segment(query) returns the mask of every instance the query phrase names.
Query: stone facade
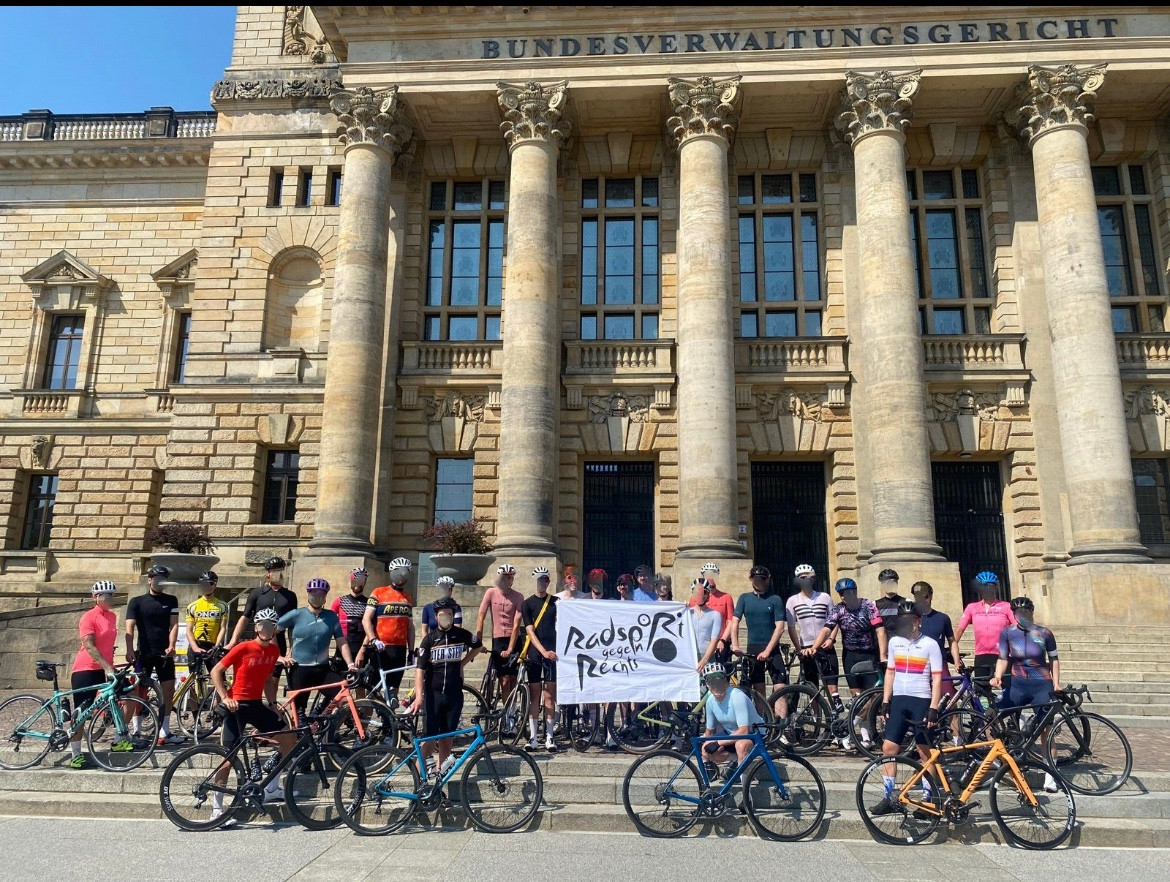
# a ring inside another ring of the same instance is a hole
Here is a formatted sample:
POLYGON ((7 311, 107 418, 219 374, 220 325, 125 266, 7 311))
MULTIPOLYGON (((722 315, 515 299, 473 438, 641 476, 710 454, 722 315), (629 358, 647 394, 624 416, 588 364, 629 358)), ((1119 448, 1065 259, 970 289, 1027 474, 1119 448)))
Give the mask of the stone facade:
POLYGON ((1056 20, 1042 7, 963 20, 944 7, 629 8, 477 7, 240 7, 231 65, 211 90, 216 113, 65 117, 35 111, 0 122, 0 597, 83 589, 98 573, 131 583, 143 570, 146 531, 161 518, 192 518, 210 526, 227 585, 247 586, 270 551, 291 557, 297 581, 426 551, 418 536, 436 515, 436 460, 472 458, 470 509, 515 564, 584 564, 586 462, 653 462, 654 567, 686 584, 702 560, 717 559, 732 590, 765 546, 752 477, 755 463, 822 464, 826 573, 870 580, 885 566, 931 582, 952 613, 960 602, 960 561, 938 527, 938 464, 991 464, 998 478, 1004 577, 1054 619, 1077 619, 1077 594, 1115 592, 1118 580, 1138 580, 1148 620, 1170 621, 1170 537, 1159 540, 1147 519, 1170 521, 1169 480, 1136 501, 1131 460, 1157 460, 1164 476, 1170 413, 1170 335, 1164 331, 1170 234, 1170 69, 1161 50, 1170 20, 1158 7, 1066 8, 1056 20), (636 302, 652 333, 585 333, 582 315, 615 310, 586 300, 595 246, 584 231, 590 218, 622 216, 584 204, 585 188, 610 181, 656 181, 654 301, 636 302), (481 248, 474 274, 496 274, 501 299, 464 312, 431 289, 433 224, 455 217, 504 221, 496 266, 481 248), (812 248, 796 256, 801 295, 746 297, 775 241, 748 241, 751 222, 807 204, 812 248), (295 514, 266 523, 272 452, 297 454, 295 514), (46 372, 59 316, 80 316, 74 378, 58 389, 46 372), (48 546, 28 543, 30 493, 43 475, 58 479, 48 546), (435 187, 464 185, 505 201, 468 216, 435 202, 435 187), (1102 241, 1098 205, 1119 206, 1129 239, 1102 241), (938 205, 959 225, 938 253, 930 240, 938 205), (443 323, 456 316, 480 322, 475 339, 450 339, 443 323), (758 195, 782 177, 796 189, 786 198, 758 195), (1133 330, 1114 334, 1119 308, 1135 315, 1133 330), (1110 302, 1123 267, 1133 296, 1110 302), (1117 191, 1101 190, 1100 168, 1117 170, 1117 191), (793 332, 763 327, 787 309, 793 332), (174 372, 180 337, 187 341, 182 382, 174 372), (955 298, 943 284, 947 271, 963 282, 955 298), (762 325, 750 334, 741 313, 754 310, 762 325))

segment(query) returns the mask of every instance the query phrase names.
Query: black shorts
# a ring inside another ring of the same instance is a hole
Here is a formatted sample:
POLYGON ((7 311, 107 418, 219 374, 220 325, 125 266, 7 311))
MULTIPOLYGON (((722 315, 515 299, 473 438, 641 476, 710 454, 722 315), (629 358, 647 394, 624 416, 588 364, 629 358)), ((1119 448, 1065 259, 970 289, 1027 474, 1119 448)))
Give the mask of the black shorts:
POLYGON ((800 661, 804 677, 813 684, 819 685, 823 675, 824 683, 835 686, 839 680, 839 670, 837 657, 834 649, 822 649, 817 651, 815 655, 810 657, 800 656, 800 661))
POLYGON ((396 693, 401 684, 405 671, 407 660, 407 648, 403 646, 387 646, 382 650, 374 652, 374 657, 379 671, 393 671, 385 676, 388 691, 396 693))
POLYGON ((71 689, 84 691, 76 691, 73 698, 75 713, 84 710, 94 701, 100 687, 106 683, 108 677, 103 670, 95 671, 74 671, 71 676, 71 689))
POLYGON ((766 676, 770 678, 774 686, 785 685, 789 683, 788 670, 784 663, 783 657, 778 646, 766 662, 760 662, 756 656, 766 648, 766 644, 749 644, 746 649, 746 653, 752 659, 750 681, 751 685, 764 684, 766 676))
POLYGON ((455 731, 460 728, 460 720, 463 704, 463 691, 459 690, 451 693, 443 692, 424 691, 425 736, 429 737, 455 731))
POLYGON ((257 732, 264 733, 279 731, 284 728, 284 721, 277 712, 268 707, 261 700, 240 702, 238 711, 226 714, 221 732, 221 745, 229 749, 237 743, 243 734, 246 725, 252 725, 257 732))
POLYGON ((534 684, 543 682, 550 683, 555 683, 557 678, 556 673, 557 662, 545 659, 534 652, 525 663, 528 680, 530 684, 534 684))
POLYGON ((518 661, 508 661, 511 657, 506 652, 510 641, 509 637, 493 637, 491 656, 498 676, 515 676, 518 672, 518 661))
POLYGON ((876 685, 880 675, 881 669, 878 651, 862 651, 843 649, 842 661, 847 683, 850 688, 864 690, 876 685), (867 661, 873 663, 873 673, 857 675, 850 673, 855 665, 867 661))
MULTIPOLYGON (((889 716, 884 731, 883 739, 900 744, 911 724, 925 720, 930 707, 930 698, 896 695, 891 699, 889 716)), ((915 743, 924 745, 929 743, 924 725, 915 726, 915 743)))
POLYGON ((175 664, 175 656, 150 655, 140 654, 137 659, 136 670, 143 679, 148 679, 154 674, 160 683, 172 682, 176 679, 175 664))
MULTIPOLYGON (((317 687, 327 683, 334 683, 341 682, 343 678, 336 674, 326 665, 298 665, 288 670, 288 691, 317 687)), ((311 693, 305 692, 294 697, 294 702, 298 715, 304 715, 311 693)), ((335 689, 328 692, 330 699, 335 693, 335 689)))

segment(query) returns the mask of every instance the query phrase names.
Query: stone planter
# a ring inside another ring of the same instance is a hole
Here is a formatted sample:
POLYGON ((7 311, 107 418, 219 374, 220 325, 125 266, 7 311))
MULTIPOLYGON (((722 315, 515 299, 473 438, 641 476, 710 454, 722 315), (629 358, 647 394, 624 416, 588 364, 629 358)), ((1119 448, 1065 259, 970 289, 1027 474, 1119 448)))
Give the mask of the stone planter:
POLYGON ((213 568, 220 559, 216 556, 167 552, 150 554, 152 564, 167 567, 170 571, 169 577, 162 582, 160 586, 164 592, 176 595, 182 607, 196 598, 200 593, 197 586, 198 577, 203 572, 213 568))
POLYGON ((436 569, 436 577, 449 576, 453 578, 457 585, 468 586, 476 586, 486 573, 489 566, 494 561, 494 557, 490 555, 472 554, 433 554, 431 559, 436 569))

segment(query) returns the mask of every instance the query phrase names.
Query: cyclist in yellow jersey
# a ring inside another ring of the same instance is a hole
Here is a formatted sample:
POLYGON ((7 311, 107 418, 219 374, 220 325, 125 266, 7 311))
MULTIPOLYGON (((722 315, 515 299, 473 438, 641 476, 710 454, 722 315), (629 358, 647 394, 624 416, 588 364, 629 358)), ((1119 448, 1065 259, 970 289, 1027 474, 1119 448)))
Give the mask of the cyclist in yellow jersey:
POLYGON ((226 625, 229 611, 226 603, 215 598, 214 593, 219 578, 214 571, 206 571, 200 575, 198 582, 202 595, 186 607, 186 622, 190 671, 193 675, 202 661, 202 656, 209 650, 225 643, 227 635, 226 625))

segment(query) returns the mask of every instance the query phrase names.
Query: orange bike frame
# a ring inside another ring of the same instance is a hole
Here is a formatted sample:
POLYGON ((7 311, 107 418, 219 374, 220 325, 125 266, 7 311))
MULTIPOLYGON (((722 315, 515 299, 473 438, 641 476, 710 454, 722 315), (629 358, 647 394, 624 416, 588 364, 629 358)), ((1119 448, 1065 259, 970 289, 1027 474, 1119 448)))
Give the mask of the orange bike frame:
POLYGON ((299 718, 294 700, 296 696, 316 691, 336 690, 337 694, 331 700, 323 712, 327 714, 340 707, 343 703, 347 704, 356 726, 359 738, 365 739, 364 727, 350 689, 346 680, 303 688, 286 692, 285 702, 278 707, 280 711, 288 714, 294 729, 300 726, 299 718))
POLYGON ((940 749, 932 748, 923 768, 918 771, 902 786, 898 795, 898 802, 940 817, 944 813, 941 802, 924 802, 911 797, 910 792, 928 772, 934 772, 945 794, 953 794, 944 770, 938 761, 944 755, 971 752, 990 747, 988 754, 976 769, 966 787, 958 797, 960 803, 967 803, 975 793, 984 779, 995 767, 997 760, 1006 763, 1015 784, 1031 805, 1035 806, 1039 803, 1015 761, 998 738, 959 746, 940 749))

